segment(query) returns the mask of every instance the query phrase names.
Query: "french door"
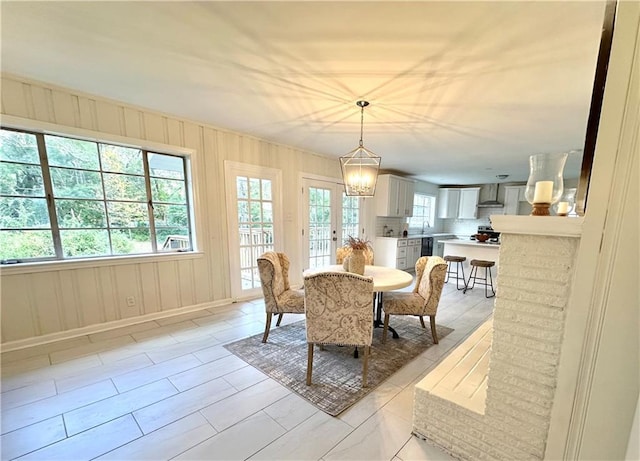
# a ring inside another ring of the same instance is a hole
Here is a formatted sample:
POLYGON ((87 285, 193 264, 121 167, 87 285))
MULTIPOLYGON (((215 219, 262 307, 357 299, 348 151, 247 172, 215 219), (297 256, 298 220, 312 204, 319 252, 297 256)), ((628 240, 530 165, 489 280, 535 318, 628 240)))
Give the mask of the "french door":
POLYGON ((363 237, 361 200, 357 197, 349 197, 344 194, 344 186, 333 182, 315 179, 303 178, 303 257, 303 268, 316 268, 335 263, 336 249, 344 245, 349 236, 358 237, 363 237))
POLYGON ((225 161, 226 194, 228 207, 228 223, 231 294, 234 299, 252 297, 262 293, 257 263, 257 258, 266 251, 281 251, 282 228, 281 191, 281 172, 279 170, 225 161))

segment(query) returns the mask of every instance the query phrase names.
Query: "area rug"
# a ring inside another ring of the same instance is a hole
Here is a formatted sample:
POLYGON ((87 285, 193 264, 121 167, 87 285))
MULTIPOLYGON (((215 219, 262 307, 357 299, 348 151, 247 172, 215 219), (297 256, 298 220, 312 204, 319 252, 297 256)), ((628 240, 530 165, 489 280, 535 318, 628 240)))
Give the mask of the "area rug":
MULTIPOLYGON (((326 413, 336 416, 376 388, 381 383, 433 344, 428 322, 426 330, 422 328, 418 319, 414 317, 394 317, 391 322, 400 337, 394 340, 389 332, 386 344, 381 344, 382 328, 374 328, 374 338, 369 359, 368 388, 361 388, 362 368, 362 351, 358 360, 353 357, 354 347, 325 346, 325 350, 315 349, 314 353, 312 386, 306 386, 307 345, 304 320, 283 326, 272 328, 267 343, 262 344, 262 333, 225 345, 229 351, 307 400, 326 413)), ((443 338, 454 330, 437 324, 438 339, 443 338)))

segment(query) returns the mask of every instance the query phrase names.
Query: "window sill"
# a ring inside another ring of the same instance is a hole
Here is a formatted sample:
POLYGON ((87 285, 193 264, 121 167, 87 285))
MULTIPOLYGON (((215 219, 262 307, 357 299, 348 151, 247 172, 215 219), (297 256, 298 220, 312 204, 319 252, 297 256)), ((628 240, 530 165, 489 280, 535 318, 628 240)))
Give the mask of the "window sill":
POLYGON ((29 273, 45 272, 100 267, 117 266, 135 264, 172 261, 173 260, 189 260, 198 259, 204 257, 204 252, 193 251, 191 252, 175 252, 164 254, 116 256, 74 260, 54 261, 45 261, 22 263, 11 265, 4 265, 0 266, 0 273, 3 275, 13 275, 29 273))

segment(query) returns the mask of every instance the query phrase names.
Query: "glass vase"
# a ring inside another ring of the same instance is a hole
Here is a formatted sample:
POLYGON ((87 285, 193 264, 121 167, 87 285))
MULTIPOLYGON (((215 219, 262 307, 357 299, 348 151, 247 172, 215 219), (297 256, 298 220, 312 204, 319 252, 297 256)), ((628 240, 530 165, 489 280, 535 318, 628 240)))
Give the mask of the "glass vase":
POLYGON ((525 190, 525 197, 532 206, 532 211, 531 215, 540 216, 546 216, 550 215, 549 210, 550 206, 558 201, 562 195, 564 190, 563 179, 563 171, 568 154, 566 153, 559 153, 557 154, 537 154, 530 156, 530 173, 525 190))

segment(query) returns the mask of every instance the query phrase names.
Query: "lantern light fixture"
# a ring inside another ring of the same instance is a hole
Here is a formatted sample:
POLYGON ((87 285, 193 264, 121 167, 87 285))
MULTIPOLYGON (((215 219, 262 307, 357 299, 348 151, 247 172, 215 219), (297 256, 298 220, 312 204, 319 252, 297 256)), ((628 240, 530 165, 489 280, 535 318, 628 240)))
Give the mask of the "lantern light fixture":
POLYGON ((340 158, 343 179, 346 196, 374 197, 378 173, 380 166, 381 158, 368 149, 363 146, 363 124, 364 108, 369 105, 369 102, 362 100, 356 102, 356 104, 361 110, 361 125, 360 138, 358 147, 340 158))

